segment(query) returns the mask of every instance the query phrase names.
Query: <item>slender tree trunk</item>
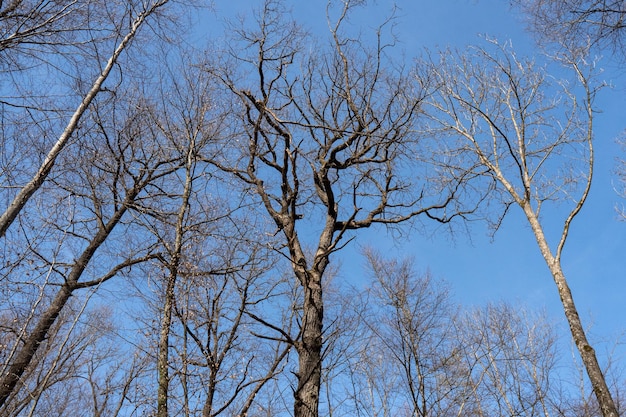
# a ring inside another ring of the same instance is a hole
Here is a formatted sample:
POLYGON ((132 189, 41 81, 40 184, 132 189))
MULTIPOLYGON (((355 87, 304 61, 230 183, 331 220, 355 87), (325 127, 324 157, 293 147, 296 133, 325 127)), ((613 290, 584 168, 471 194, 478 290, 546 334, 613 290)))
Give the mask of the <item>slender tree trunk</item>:
POLYGON ((608 417, 618 417, 618 412, 609 390, 594 350, 587 340, 585 332, 574 302, 573 296, 563 272, 560 261, 552 254, 540 224, 529 205, 525 205, 524 211, 528 219, 544 259, 548 266, 555 282, 574 341, 585 367, 603 416, 608 417))
POLYGON ((215 394, 216 389, 217 377, 215 370, 212 369, 210 372, 210 375, 208 383, 208 388, 207 397, 204 404, 202 414, 203 417, 212 417, 213 413, 213 405, 215 394))
POLYGON ((186 164, 186 174, 184 188, 181 205, 177 214, 177 221, 176 225, 174 246, 171 250, 171 260, 168 266, 169 270, 165 296, 163 316, 161 322, 157 364, 158 378, 157 401, 157 417, 168 417, 169 370, 169 335, 171 330, 172 314, 175 303, 175 289, 178 276, 178 270, 181 257, 183 240, 185 229, 185 220, 189 206, 189 201, 193 183, 193 174, 195 141, 191 140, 187 151, 186 164))
POLYGON ((302 327, 302 341, 296 346, 299 357, 298 386, 294 394, 295 399, 294 412, 294 417, 318 417, 319 409, 319 397, 321 384, 322 354, 323 309, 322 298, 321 276, 311 277, 305 287, 302 327))
POLYGON ((164 305, 164 309, 161 324, 157 365, 158 379, 157 402, 157 417, 168 417, 169 367, 169 336, 170 332, 174 298, 174 291, 176 280, 176 271, 172 271, 168 279, 167 284, 164 305))
POLYGON ((51 171, 59 155, 76 129, 80 120, 94 99, 102 90, 102 86, 115 66, 122 52, 127 48, 146 19, 159 7, 168 1, 163 0, 137 16, 127 33, 109 58, 105 66, 90 88, 73 114, 64 130, 54 145, 49 151, 40 167, 29 182, 24 185, 0 217, 0 237, 4 236, 7 230, 31 197, 42 185, 51 171))

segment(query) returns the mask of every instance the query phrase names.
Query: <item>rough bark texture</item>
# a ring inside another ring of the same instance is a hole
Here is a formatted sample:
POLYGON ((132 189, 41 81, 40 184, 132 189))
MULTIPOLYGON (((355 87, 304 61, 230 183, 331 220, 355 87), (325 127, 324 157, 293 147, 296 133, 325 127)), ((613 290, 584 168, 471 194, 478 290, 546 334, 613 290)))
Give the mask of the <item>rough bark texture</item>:
POLYGON ((570 289, 561 267, 560 260, 552 254, 540 224, 529 205, 525 205, 524 210, 532 229, 542 254, 551 272, 559 294, 572 336, 586 370, 604 417, 618 417, 618 412, 607 385, 601 368, 599 364, 594 350, 588 341, 570 289))
POLYGON ((104 228, 100 229, 89 245, 76 262, 66 282, 60 289, 50 305, 40 318, 35 328, 28 336, 22 348, 0 384, 0 408, 4 405, 7 399, 16 388, 21 377, 30 364, 40 345, 47 337, 48 332, 75 289, 79 287, 78 281, 96 251, 106 239, 126 211, 126 207, 122 207, 104 228))
MULTIPOLYGON (((214 71, 225 86, 241 102, 241 113, 232 125, 241 125, 240 156, 229 155, 211 162, 255 189, 269 216, 284 239, 280 249, 288 261, 303 297, 297 311, 301 319, 298 337, 286 337, 298 353, 297 385, 294 390, 294 417, 318 417, 319 409, 323 354, 323 301, 324 277, 332 254, 340 250, 348 239, 346 234, 378 224, 398 224, 423 214, 442 222, 451 220, 446 214, 457 210, 448 207, 455 198, 457 185, 447 183, 429 198, 419 184, 413 188, 414 173, 404 174, 398 167, 413 160, 417 145, 413 131, 422 96, 415 93, 404 70, 387 61, 385 50, 388 46, 381 38, 373 50, 364 47, 358 35, 351 37, 343 31, 344 20, 361 2, 345 2, 336 10, 337 18, 329 20, 332 46, 313 53, 301 50, 301 42, 307 35, 281 14, 279 2, 267 0, 259 16, 259 31, 240 31, 242 46, 251 55, 239 58, 254 71, 241 78, 248 80, 252 73, 258 74, 254 87, 237 85, 230 61, 214 71), (306 217, 308 223, 297 223, 306 217)), ((380 37, 384 24, 376 31, 380 37)))
POLYGON ((169 277, 167 283, 164 305, 164 309, 161 324, 159 344, 159 349, 157 363, 158 380, 157 401, 157 417, 168 417, 168 401, 169 379, 168 365, 169 363, 169 336, 170 332, 173 307, 174 290, 176 279, 176 271, 173 271, 169 277))
POLYGON ((41 343, 45 340, 48 333, 63 308, 66 304, 73 292, 73 288, 67 285, 63 285, 49 307, 39 320, 36 327, 31 333, 11 365, 6 375, 5 374, 0 385, 0 408, 4 405, 6 401, 15 389, 25 371, 29 366, 41 343))
POLYGON ((106 224, 101 227, 81 255, 76 261, 65 283, 61 286, 54 299, 39 320, 35 328, 27 337, 22 348, 0 383, 0 409, 4 404, 9 396, 16 390, 21 377, 31 363, 40 345, 46 338, 51 327, 68 301, 74 290, 88 286, 95 286, 114 275, 116 268, 112 269, 112 273, 106 278, 91 281, 87 283, 79 283, 80 278, 98 249, 106 240, 126 212, 130 204, 142 189, 142 186, 138 185, 129 192, 124 201, 106 224))
POLYGON ((215 371, 212 368, 210 371, 210 376, 208 384, 207 395, 203 408, 202 413, 203 417, 213 417, 213 406, 216 390, 216 384, 217 376, 215 371))
POLYGON ((158 379, 157 402, 157 417, 168 417, 169 367, 169 336, 171 328, 172 316, 175 304, 175 289, 178 276, 178 270, 181 258, 185 220, 188 211, 190 195, 192 190, 193 182, 193 177, 192 172, 195 161, 193 157, 195 144, 192 139, 187 153, 186 164, 186 174, 184 188, 181 205, 178 211, 175 234, 175 240, 171 253, 171 259, 168 266, 169 274, 167 278, 163 314, 161 321, 159 345, 157 364, 158 379))
POLYGON ((294 394, 295 399, 294 414, 298 417, 318 417, 320 387, 321 387, 322 353, 323 310, 322 299, 321 277, 316 277, 310 280, 305 290, 304 307, 302 326, 302 340, 297 346, 299 357, 298 386, 294 394))

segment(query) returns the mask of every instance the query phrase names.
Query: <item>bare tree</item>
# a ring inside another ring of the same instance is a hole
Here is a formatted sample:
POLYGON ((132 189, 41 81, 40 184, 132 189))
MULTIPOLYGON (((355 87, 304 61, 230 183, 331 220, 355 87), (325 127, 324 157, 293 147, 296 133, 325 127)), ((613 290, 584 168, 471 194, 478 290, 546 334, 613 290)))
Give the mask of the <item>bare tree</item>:
POLYGON ((54 36, 62 38, 64 33, 68 33, 81 27, 72 26, 66 22, 79 13, 80 2, 76 1, 61 3, 48 3, 34 0, 14 0, 0 6, 0 21, 2 30, 0 40, 0 51, 12 49, 11 53, 15 53, 18 47, 26 47, 39 44, 50 45, 58 41, 54 36))
MULTIPOLYGON (((579 48, 592 47, 604 55, 610 60, 619 60, 618 64, 623 64, 626 57, 626 6, 623 1, 615 0, 568 0, 559 2, 543 0, 516 0, 512 2, 524 12, 530 31, 536 35, 538 43, 543 46, 553 46, 569 48, 579 48)), ((623 199, 626 195, 624 188, 624 178, 626 171, 623 158, 619 158, 615 172, 618 178, 617 192, 623 199)), ((620 217, 624 218, 623 209, 618 206, 617 210, 620 217)), ((619 138, 618 143, 622 144, 624 138, 619 138)))
MULTIPOLYGON (((243 266, 240 271, 223 275, 216 274, 205 277, 198 276, 194 279, 195 287, 200 283, 199 290, 186 292, 177 314, 183 327, 179 345, 186 348, 179 360, 188 371, 187 378, 188 389, 194 387, 205 395, 200 409, 203 416, 210 417, 224 414, 247 415, 252 407, 258 402, 257 396, 266 383, 283 370, 286 356, 292 346, 281 341, 282 334, 266 324, 277 319, 266 317, 271 298, 276 298, 277 285, 268 283, 257 260, 243 266)), ((287 330, 283 322, 275 326, 283 331, 287 330)))
POLYGON ((191 53, 176 59, 171 55, 160 71, 157 103, 148 111, 148 118, 164 141, 164 146, 180 154, 181 168, 159 184, 159 197, 144 201, 133 222, 146 230, 159 247, 159 261, 144 269, 147 276, 161 277, 154 280, 155 296, 152 300, 143 285, 136 288, 152 312, 141 319, 151 323, 150 316, 160 316, 158 325, 147 324, 159 338, 154 342, 157 381, 156 413, 159 417, 181 412, 185 415, 215 416, 224 413, 245 414, 251 406, 256 394, 275 373, 290 348, 283 343, 271 341, 268 348, 273 353, 267 357, 262 341, 252 335, 253 328, 258 331, 252 310, 266 304, 266 299, 273 297, 277 285, 264 286, 264 274, 268 264, 266 240, 250 236, 257 227, 251 220, 239 192, 217 178, 214 166, 202 161, 200 157, 209 158, 215 151, 218 134, 226 128, 208 74, 189 64, 193 59, 191 53), (252 355, 241 347, 249 343, 259 345, 258 353, 252 355))
MULTIPOLYGON (((138 402, 135 393, 141 389, 141 381, 146 380, 148 367, 146 362, 135 349, 130 349, 122 343, 123 337, 109 337, 105 340, 91 346, 91 356, 82 368, 80 388, 85 398, 82 410, 92 409, 91 415, 98 417, 139 414, 138 410, 145 406, 145 398, 141 397, 138 402)), ((112 333, 119 330, 115 327, 111 326, 112 333)))
MULTIPOLYGON (((217 210, 213 207, 205 208, 197 194, 198 182, 202 182, 201 187, 207 187, 203 178, 209 178, 211 174, 199 167, 198 155, 206 152, 206 148, 216 136, 216 131, 219 127, 219 118, 214 116, 212 110, 213 106, 205 77, 199 77, 181 66, 183 76, 176 79, 170 69, 159 77, 161 85, 161 102, 160 111, 154 115, 154 122, 171 147, 180 150, 184 160, 184 166, 179 175, 173 177, 170 189, 152 210, 145 206, 147 214, 142 221, 162 245, 164 254, 161 260, 166 272, 162 312, 159 333, 157 364, 158 380, 157 416, 168 417, 170 331, 176 303, 175 296, 179 274, 187 269, 182 265, 191 263, 191 260, 185 261, 186 249, 194 238, 189 236, 193 234, 205 233, 210 223, 229 214, 215 213, 215 220, 203 214, 217 210), (170 199, 180 203, 168 211, 169 204, 165 201, 170 199)), ((203 241, 196 236, 195 240, 203 241)), ((213 271, 206 271, 209 275, 213 271)))
MULTIPOLYGON (((58 239, 55 246, 45 240, 39 245, 27 249, 40 266, 39 271, 29 272, 28 262, 10 270, 4 283, 8 291, 25 303, 18 308, 29 312, 26 318, 16 323, 18 336, 9 349, 10 353, 3 364, 0 385, 0 407, 4 406, 9 396, 18 392, 24 385, 23 376, 74 293, 84 288, 97 288, 118 274, 133 266, 159 256, 154 251, 154 241, 146 240, 137 242, 127 238, 115 243, 108 241, 122 228, 132 236, 133 225, 123 221, 128 210, 140 210, 145 201, 159 196, 159 180, 180 168, 181 157, 160 145, 158 136, 151 126, 146 124, 145 109, 138 98, 128 94, 126 107, 117 102, 125 119, 118 119, 119 114, 107 112, 107 117, 96 117, 91 125, 83 125, 83 141, 77 152, 65 155, 63 161, 64 173, 53 178, 54 189, 61 197, 61 202, 70 203, 73 213, 62 222, 57 217, 45 226, 49 237, 58 239), (35 295, 30 299, 19 295, 28 291, 35 295)), ((22 229, 27 242, 30 231, 22 224, 22 229)), ((35 228, 34 234, 39 232, 36 224, 27 226, 35 228)), ((98 107, 94 107, 94 114, 98 114, 98 107)))
MULTIPOLYGON (((90 409, 93 416, 117 416, 124 407, 130 407, 128 395, 141 369, 137 361, 128 361, 128 350, 120 346, 112 318, 112 310, 102 306, 95 306, 92 299, 96 292, 92 290, 86 293, 84 297, 75 297, 71 299, 52 326, 26 371, 21 377, 22 389, 13 391, 2 409, 2 415, 10 416, 65 415, 82 415, 90 409)), ((10 322, 2 326, 3 330, 16 326, 10 322)), ((8 342, 7 334, 1 331, 2 338, 8 342)))
MULTIPOLYGON (((574 303, 574 299, 561 265, 562 254, 572 224, 588 197, 593 175, 593 103, 598 88, 592 84, 593 67, 581 50, 561 55, 556 61, 574 74, 567 84, 552 83, 544 68, 539 68, 531 61, 519 59, 507 46, 496 45, 489 49, 473 48, 467 55, 443 54, 441 60, 431 63, 441 88, 430 100, 431 126, 439 132, 444 144, 444 164, 455 170, 467 161, 480 164, 486 187, 493 187, 493 201, 502 204, 505 214, 511 206, 518 206, 525 215, 556 285, 570 329, 604 416, 617 416, 616 409, 594 350, 590 344, 574 303), (563 225, 553 244, 546 228, 556 220, 543 213, 552 202, 561 202, 570 206, 562 219, 563 225), (455 152, 455 160, 449 157, 455 152)), ((502 217, 498 217, 494 225, 499 226, 502 217)))
MULTIPOLYGON (((80 103, 70 117, 58 138, 50 148, 31 178, 24 184, 17 185, 18 191, 12 197, 11 201, 0 217, 0 237, 4 236, 6 232, 33 194, 40 188, 50 173, 60 153, 74 135, 81 119, 96 96, 101 93, 105 82, 118 63, 119 58, 136 36, 138 31, 150 17, 166 4, 168 0, 157 0, 157 1, 125 7, 126 15, 114 16, 130 26, 126 28, 117 21, 110 35, 117 43, 105 62, 101 62, 99 53, 95 55, 96 61, 95 65, 99 72, 85 93, 80 99, 80 103)), ((69 2, 65 7, 54 2, 24 1, 17 0, 12 2, 3 9, 0 3, 0 22, 7 24, 7 33, 2 44, 7 47, 13 43, 22 44, 36 44, 44 40, 54 46, 54 39, 45 39, 52 34, 58 35, 68 31, 83 31, 88 34, 92 32, 89 27, 72 28, 63 25, 57 28, 56 24, 68 20, 67 25, 75 23, 81 25, 87 23, 89 19, 74 21, 70 16, 78 15, 82 12, 88 13, 89 7, 84 10, 76 10, 77 2, 69 2)), ((27 103, 15 105, 29 111, 41 109, 40 107, 32 108, 27 103)), ((115 13, 106 10, 105 16, 115 13)), ((14 144, 5 144, 10 150, 14 144)), ((3 169, 2 174, 8 174, 8 170, 3 169)), ((10 53, 2 49, 3 54, 10 53)), ((97 44, 94 49, 98 51, 97 44)))
POLYGON ((571 47, 577 45, 593 45, 603 48, 609 48, 615 53, 623 56, 626 37, 626 7, 623 1, 617 0, 566 0, 562 1, 538 0, 514 0, 513 3, 519 6, 526 15, 530 29, 535 33, 540 43, 551 41, 571 47))
POLYGON ((544 316, 526 313, 522 307, 503 304, 495 304, 466 313, 459 324, 462 355, 467 364, 472 388, 467 402, 473 411, 471 415, 484 416, 540 416, 557 415, 562 406, 559 366, 567 365, 559 362, 557 333, 544 316))
MULTIPOLYGON (((388 377, 401 379, 393 391, 410 416, 454 415, 463 410, 464 401, 469 395, 470 386, 466 369, 460 355, 460 341, 456 341, 455 326, 457 310, 453 307, 451 298, 443 283, 437 282, 429 275, 418 277, 413 263, 409 260, 385 259, 378 253, 368 250, 366 255, 374 280, 369 299, 372 304, 372 316, 367 318, 366 324, 376 341, 369 350, 373 357, 377 351, 387 364, 385 374, 378 376, 384 385, 388 377)), ((370 384, 377 384, 372 380, 370 384)))
POLYGON ((573 398, 567 389, 564 370, 570 369, 572 363, 562 356, 556 328, 543 315, 527 312, 523 307, 501 303, 468 310, 454 306, 446 285, 427 275, 419 276, 411 260, 388 259, 369 249, 366 253, 373 278, 370 285, 358 296, 352 293, 345 302, 350 310, 358 311, 360 320, 355 327, 362 331, 346 330, 340 337, 347 337, 358 354, 348 356, 349 365, 344 369, 334 390, 346 389, 351 394, 333 410, 337 414, 376 416, 552 416, 566 416, 580 408, 577 398, 573 398))
MULTIPOLYGON (((178 266, 176 282, 173 286, 168 262, 143 269, 156 278, 150 286, 155 288, 155 297, 151 300, 144 286, 138 288, 145 303, 149 304, 149 311, 157 311, 161 319, 155 324, 155 314, 146 313, 141 319, 147 328, 154 327, 155 340, 145 342, 155 346, 155 353, 148 352, 151 361, 157 364, 158 386, 157 412, 163 412, 165 403, 170 414, 214 416, 221 415, 246 415, 253 406, 263 407, 259 394, 266 384, 282 372, 286 356, 292 346, 282 341, 282 332, 290 333, 288 325, 276 318, 281 316, 273 304, 281 299, 289 301, 281 292, 282 283, 265 276, 270 264, 266 249, 246 236, 236 236, 233 230, 246 231, 254 230, 253 223, 239 213, 232 213, 219 221, 209 219, 196 229, 194 224, 208 214, 199 209, 196 195, 189 208, 193 221, 186 222, 187 228, 178 266), (168 305, 172 316, 168 324, 164 319, 168 305), (164 333, 168 341, 164 345, 164 333)), ((161 241, 168 233, 166 226, 159 230, 161 241)), ((203 195, 196 190, 192 193, 203 195)))
MULTIPOLYGON (((41 345, 37 354, 33 359, 29 368, 22 376, 25 385, 21 392, 14 392, 8 402, 10 406, 3 408, 3 415, 11 416, 24 415, 31 415, 35 412, 40 413, 60 398, 54 393, 57 387, 71 385, 71 381, 78 378, 87 347, 97 339, 97 334, 80 329, 81 314, 84 310, 86 303, 80 302, 68 307, 60 318, 49 331, 48 337, 41 345)), ((2 332, 8 346, 13 346, 14 341, 7 338, 11 334, 2 332)), ((3 325, 3 330, 15 329, 15 325, 9 322, 3 325)), ((70 401, 61 401, 68 405, 70 401)))
POLYGON ((373 48, 367 48, 364 41, 345 33, 344 24, 350 12, 362 2, 344 1, 337 10, 329 7, 330 37, 330 46, 317 45, 309 53, 304 47, 305 35, 297 25, 283 18, 281 2, 267 1, 257 17, 258 30, 238 29, 239 43, 231 45, 233 62, 226 62, 227 71, 214 70, 230 93, 236 98, 233 125, 239 127, 223 157, 213 162, 255 192, 283 240, 283 247, 277 247, 290 263, 295 278, 304 291, 300 335, 292 341, 299 358, 294 409, 296 417, 318 416, 322 363, 324 308, 324 277, 332 255, 343 247, 346 236, 353 231, 379 224, 394 225, 421 215, 445 222, 458 213, 455 196, 462 179, 427 186, 414 180, 427 178, 417 165, 409 166, 418 152, 418 139, 411 131, 419 111, 421 91, 414 91, 404 70, 389 60, 386 50, 392 45, 385 43, 382 26, 372 40, 373 48), (231 70, 238 65, 250 74, 240 76, 231 70))

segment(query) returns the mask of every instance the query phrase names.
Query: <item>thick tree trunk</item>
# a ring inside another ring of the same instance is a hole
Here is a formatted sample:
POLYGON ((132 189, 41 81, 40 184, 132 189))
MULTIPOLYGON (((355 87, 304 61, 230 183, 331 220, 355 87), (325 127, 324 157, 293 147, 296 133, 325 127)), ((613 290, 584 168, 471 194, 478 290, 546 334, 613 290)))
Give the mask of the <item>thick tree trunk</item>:
POLYGON ((133 201, 143 187, 135 187, 126 197, 122 205, 114 214, 104 227, 100 228, 87 247, 76 261, 64 285, 62 285, 47 310, 43 313, 34 329, 28 336, 22 348, 6 374, 2 376, 0 383, 0 409, 8 398, 14 391, 19 390, 18 383, 34 357, 40 345, 46 338, 51 327, 75 290, 80 287, 79 280, 97 250, 106 240, 127 210, 129 203, 133 201))
POLYGON ((298 385, 294 395, 295 399, 294 412, 294 417, 318 417, 320 385, 321 387, 322 350, 323 310, 322 297, 321 276, 310 279, 305 288, 302 327, 302 341, 296 346, 299 357, 298 385))
POLYGON ((17 385, 25 371, 29 366, 40 345, 46 338, 50 329, 72 294, 73 289, 67 285, 63 285, 50 305, 40 318, 35 328, 30 334, 26 341, 9 368, 8 372, 4 375, 0 384, 0 408, 4 405, 9 396, 15 391, 17 385))
POLYGON ((524 210, 537 241, 538 245, 554 279, 574 341, 586 370, 602 413, 603 417, 618 417, 618 412, 609 390, 604 376, 594 351, 588 341, 570 289, 561 267, 560 260, 552 254, 542 228, 537 218, 528 205, 524 210))

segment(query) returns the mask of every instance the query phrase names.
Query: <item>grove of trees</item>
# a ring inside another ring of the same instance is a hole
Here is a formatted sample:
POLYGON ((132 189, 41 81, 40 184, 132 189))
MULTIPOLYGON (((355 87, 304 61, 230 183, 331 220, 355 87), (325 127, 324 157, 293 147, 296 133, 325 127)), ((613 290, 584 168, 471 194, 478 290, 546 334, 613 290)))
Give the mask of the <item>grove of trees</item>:
MULTIPOLYGON (((415 51, 409 59, 399 51, 393 28, 402 13, 383 15, 375 28, 360 29, 357 16, 372 7, 366 0, 333 0, 317 5, 327 13, 326 32, 319 33, 293 17, 287 0, 263 0, 239 20, 225 22, 222 35, 206 38, 193 24, 195 16, 219 16, 219 6, 199 1, 151 0, 0 1, 0 416, 445 416, 619 416, 625 406, 619 359, 599 355, 578 311, 562 259, 578 215, 593 195, 596 98, 604 86, 597 54, 610 50, 622 65, 623 2, 516 0, 511 6, 537 38, 536 56, 520 56, 509 41, 488 38, 465 50, 415 51), (421 269, 412 258, 383 253, 372 241, 361 245, 357 282, 346 282, 343 267, 368 228, 402 245, 404 236, 431 232, 462 237, 485 226, 496 232, 514 209, 523 215, 553 279, 569 332, 541 312, 497 300, 483 306, 459 306, 452 285, 421 269)), ((624 180, 624 164, 617 163, 616 181, 624 180)))

